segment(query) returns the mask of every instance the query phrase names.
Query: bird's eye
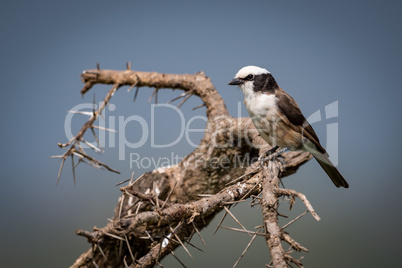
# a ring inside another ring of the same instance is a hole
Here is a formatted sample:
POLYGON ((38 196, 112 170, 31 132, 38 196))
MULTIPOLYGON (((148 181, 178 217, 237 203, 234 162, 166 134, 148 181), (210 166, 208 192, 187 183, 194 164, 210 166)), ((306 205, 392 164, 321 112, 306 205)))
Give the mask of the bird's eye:
POLYGON ((244 78, 246 79, 244 80, 252 80, 254 76, 251 74, 250 74, 244 78))

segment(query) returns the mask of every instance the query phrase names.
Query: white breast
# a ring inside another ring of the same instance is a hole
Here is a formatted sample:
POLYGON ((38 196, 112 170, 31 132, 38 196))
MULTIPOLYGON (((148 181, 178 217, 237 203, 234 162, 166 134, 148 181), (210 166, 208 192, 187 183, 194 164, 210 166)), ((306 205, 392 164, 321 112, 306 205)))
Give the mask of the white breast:
POLYGON ((253 82, 249 81, 242 85, 241 88, 243 91, 245 97, 244 102, 251 116, 264 117, 268 119, 272 117, 276 117, 277 113, 276 96, 272 94, 270 95, 259 92, 257 93, 253 91, 253 82))
POLYGON ((277 110, 276 99, 275 95, 257 94, 259 95, 255 94, 250 96, 245 96, 244 102, 251 116, 263 117, 267 119, 267 120, 274 119, 271 117, 276 117, 277 115, 277 110))
POLYGON ((279 119, 277 110, 278 110, 276 103, 276 96, 272 94, 271 95, 260 93, 255 93, 252 89, 252 82, 248 82, 251 86, 246 85, 242 88, 245 95, 244 102, 247 109, 252 119, 254 124, 264 140, 268 142, 272 146, 277 145, 275 134, 276 124, 278 119, 279 119))

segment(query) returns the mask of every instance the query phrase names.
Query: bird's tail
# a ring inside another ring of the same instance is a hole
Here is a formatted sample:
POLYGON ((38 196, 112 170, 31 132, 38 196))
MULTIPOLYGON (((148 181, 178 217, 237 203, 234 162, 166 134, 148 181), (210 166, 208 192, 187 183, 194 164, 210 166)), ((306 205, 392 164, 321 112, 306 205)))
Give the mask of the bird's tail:
POLYGON ((336 187, 340 187, 349 188, 349 184, 347 182, 338 170, 333 164, 330 160, 328 154, 326 153, 321 153, 317 151, 313 152, 310 153, 312 153, 314 157, 330 178, 336 187))

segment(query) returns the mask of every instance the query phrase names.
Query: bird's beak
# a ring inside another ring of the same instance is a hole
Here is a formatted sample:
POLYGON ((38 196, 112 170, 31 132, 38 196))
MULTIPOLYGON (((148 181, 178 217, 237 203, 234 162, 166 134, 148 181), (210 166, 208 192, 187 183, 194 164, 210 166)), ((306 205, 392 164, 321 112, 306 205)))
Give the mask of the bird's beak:
POLYGON ((241 79, 235 78, 231 80, 228 84, 229 85, 240 85, 244 83, 241 79))

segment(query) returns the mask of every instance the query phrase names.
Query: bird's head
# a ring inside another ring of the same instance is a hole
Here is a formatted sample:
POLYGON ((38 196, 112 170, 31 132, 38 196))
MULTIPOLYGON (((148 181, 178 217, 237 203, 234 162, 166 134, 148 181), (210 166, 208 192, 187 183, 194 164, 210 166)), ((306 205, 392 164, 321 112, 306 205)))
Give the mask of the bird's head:
POLYGON ((242 90, 244 94, 252 94, 258 92, 267 92, 271 90, 275 90, 278 86, 269 71, 266 70, 266 69, 255 66, 246 66, 239 70, 235 76, 228 84, 231 85, 238 85, 242 90))

